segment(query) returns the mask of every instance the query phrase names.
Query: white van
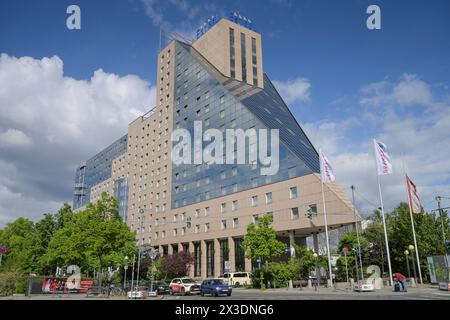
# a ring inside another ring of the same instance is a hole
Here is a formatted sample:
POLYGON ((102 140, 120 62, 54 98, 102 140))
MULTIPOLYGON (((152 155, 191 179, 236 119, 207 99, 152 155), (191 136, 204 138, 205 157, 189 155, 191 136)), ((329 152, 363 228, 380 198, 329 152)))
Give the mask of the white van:
POLYGON ((223 279, 224 282, 229 285, 237 287, 247 285, 251 285, 252 281, 251 278, 251 274, 248 272, 233 272, 229 273, 225 273, 219 277, 219 279, 223 279))

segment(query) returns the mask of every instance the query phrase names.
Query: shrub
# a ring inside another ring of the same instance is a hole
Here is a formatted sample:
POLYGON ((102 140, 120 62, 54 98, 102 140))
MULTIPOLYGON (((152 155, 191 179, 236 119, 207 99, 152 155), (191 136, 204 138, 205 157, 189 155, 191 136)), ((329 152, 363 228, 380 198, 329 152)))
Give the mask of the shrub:
POLYGON ((15 293, 25 293, 26 289, 26 276, 23 272, 15 270, 17 271, 7 271, 0 273, 0 296, 7 296, 11 295, 15 293))

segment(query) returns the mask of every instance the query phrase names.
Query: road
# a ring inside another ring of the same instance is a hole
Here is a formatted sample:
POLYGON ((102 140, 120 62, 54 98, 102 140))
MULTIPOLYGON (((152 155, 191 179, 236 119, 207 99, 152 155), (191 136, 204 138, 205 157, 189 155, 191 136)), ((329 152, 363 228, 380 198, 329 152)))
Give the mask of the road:
MULTIPOLYGON (((334 289, 320 288, 317 290, 304 288, 303 290, 297 289, 269 289, 265 290, 237 288, 233 290, 233 294, 229 297, 225 296, 216 298, 208 296, 203 297, 199 295, 189 296, 181 296, 177 295, 173 296, 167 295, 155 297, 148 297, 147 300, 196 300, 198 301, 211 299, 216 300, 220 299, 223 300, 450 300, 450 292, 446 291, 441 291, 434 287, 424 285, 417 288, 409 288, 409 291, 405 293, 401 292, 392 292, 390 288, 386 288, 372 292, 364 292, 362 293, 349 291, 344 288, 335 290, 334 289)), ((109 300, 125 300, 125 297, 111 297, 107 298, 101 297, 92 297, 86 298, 85 294, 71 294, 69 295, 34 295, 30 297, 18 296, 0 298, 10 300, 109 300)))

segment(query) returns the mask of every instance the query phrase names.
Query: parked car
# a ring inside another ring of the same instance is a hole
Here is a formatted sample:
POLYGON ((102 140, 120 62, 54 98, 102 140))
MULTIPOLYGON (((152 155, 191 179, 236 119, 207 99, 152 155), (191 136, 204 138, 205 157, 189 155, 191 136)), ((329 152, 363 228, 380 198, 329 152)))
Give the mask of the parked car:
POLYGON ((194 294, 200 294, 200 285, 193 280, 193 279, 186 277, 182 278, 176 278, 172 280, 169 286, 169 293, 172 295, 178 293, 185 295, 194 294))
POLYGON ((164 294, 168 294, 169 292, 169 284, 163 281, 153 281, 153 284, 150 283, 148 289, 148 291, 157 291, 155 292, 159 295, 164 294))
POLYGON ((229 273, 224 273, 221 277, 220 275, 219 279, 223 280, 226 284, 237 287, 245 285, 251 285, 252 281, 251 278, 251 274, 248 272, 233 272, 229 273))
POLYGON ((205 294, 209 294, 212 296, 216 296, 216 297, 222 294, 227 294, 225 295, 230 296, 232 293, 232 287, 227 284, 225 284, 223 280, 215 278, 213 279, 208 279, 203 281, 201 285, 201 295, 204 296, 205 294))

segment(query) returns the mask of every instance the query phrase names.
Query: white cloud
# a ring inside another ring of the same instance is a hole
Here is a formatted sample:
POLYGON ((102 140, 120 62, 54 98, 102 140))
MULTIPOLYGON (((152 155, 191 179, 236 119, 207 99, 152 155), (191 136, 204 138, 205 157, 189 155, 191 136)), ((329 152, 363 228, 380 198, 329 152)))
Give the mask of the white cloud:
POLYGON ((12 219, 20 215, 33 216, 43 213, 47 202, 49 210, 53 210, 56 203, 60 204, 64 201, 70 201, 75 168, 80 162, 89 158, 108 145, 115 139, 127 133, 127 124, 155 105, 155 88, 145 81, 134 75, 119 76, 98 69, 89 80, 78 80, 64 75, 62 60, 56 56, 50 58, 36 59, 29 57, 16 58, 4 54, 0 56, 0 150, 8 147, 8 152, 0 152, 0 185, 1 195, 0 216, 3 220, 12 219))
POLYGON ((273 81, 275 86, 283 98, 288 104, 296 102, 308 102, 310 99, 310 94, 311 84, 309 80, 305 78, 298 77, 294 79, 285 81, 273 81))
POLYGON ((12 148, 20 148, 18 149, 26 148, 30 147, 32 145, 32 141, 26 134, 19 130, 15 129, 8 129, 8 130, 2 133, 0 133, 0 149, 5 148, 5 149, 12 148))
POLYGON ((368 201, 357 195, 358 205, 363 214, 368 214, 379 205, 379 201, 372 141, 364 138, 368 127, 375 128, 372 136, 386 143, 394 165, 394 174, 381 177, 385 207, 390 210, 401 201, 406 201, 406 194, 404 182, 403 165, 410 176, 418 186, 419 193, 427 209, 435 209, 434 196, 441 194, 450 194, 450 123, 450 104, 445 101, 438 101, 429 84, 415 76, 404 75, 396 82, 381 81, 362 87, 359 102, 365 119, 372 119, 377 122, 374 127, 370 122, 363 127, 353 121, 305 123, 303 126, 314 144, 322 145, 333 165, 338 181, 350 195, 350 185, 354 185, 368 201), (403 107, 412 105, 419 106, 414 112, 408 112, 403 107), (352 126, 353 122, 359 126, 352 126))
POLYGON ((405 74, 402 79, 393 89, 392 93, 397 103, 403 106, 416 105, 429 105, 432 100, 431 95, 430 86, 422 80, 418 79, 416 75, 405 74))
POLYGON ((221 13, 223 10, 212 4, 201 5, 184 0, 141 0, 146 14, 151 20, 153 25, 156 27, 161 27, 170 32, 178 34, 187 39, 194 39, 197 29, 204 20, 213 14, 221 13), (183 19, 179 19, 175 22, 170 21, 169 16, 174 16, 174 13, 178 13, 183 16, 183 19), (199 14, 202 12, 206 13, 203 17, 199 14), (165 12, 171 13, 166 15, 165 12))

